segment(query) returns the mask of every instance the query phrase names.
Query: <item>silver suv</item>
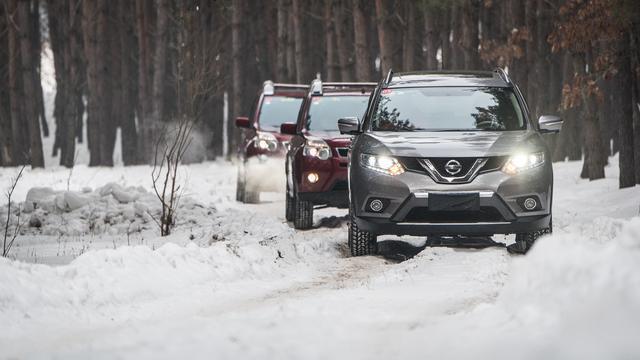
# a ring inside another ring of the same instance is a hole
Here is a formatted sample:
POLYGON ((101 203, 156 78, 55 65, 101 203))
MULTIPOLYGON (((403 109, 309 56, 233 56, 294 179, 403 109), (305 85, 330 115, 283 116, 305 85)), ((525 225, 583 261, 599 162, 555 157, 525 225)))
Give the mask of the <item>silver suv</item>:
POLYGON ((432 236, 516 234, 516 242, 508 247, 510 252, 525 253, 539 236, 552 231, 553 173, 549 153, 541 134, 559 132, 563 121, 558 116, 542 116, 537 123, 532 120, 521 92, 504 71, 499 69, 493 72, 428 72, 389 74, 377 87, 370 97, 367 110, 361 122, 356 116, 338 120, 340 133, 356 135, 350 152, 349 170, 350 222, 348 238, 351 252, 354 256, 373 254, 377 251, 377 235, 399 235, 432 236))

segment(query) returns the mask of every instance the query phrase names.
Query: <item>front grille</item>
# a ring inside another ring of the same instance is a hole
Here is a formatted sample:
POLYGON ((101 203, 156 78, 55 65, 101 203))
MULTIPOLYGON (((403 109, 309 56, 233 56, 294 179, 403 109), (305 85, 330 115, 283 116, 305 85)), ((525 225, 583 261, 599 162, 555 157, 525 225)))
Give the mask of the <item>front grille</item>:
POLYGON ((435 167, 438 172, 443 176, 463 176, 467 174, 475 162, 477 158, 427 158, 435 167), (456 174, 452 174, 448 173, 445 169, 445 165, 451 160, 455 160, 455 161, 459 162, 462 167, 460 171, 456 174))
POLYGON ((338 151, 339 156, 343 157, 347 157, 349 149, 347 148, 336 148, 337 153, 338 151))
POLYGON ((505 220, 498 210, 493 207, 481 207, 479 211, 431 211, 426 207, 415 207, 406 215, 404 220, 405 222, 428 223, 468 223, 491 222, 504 222, 505 220))
MULTIPOLYGON (((477 158, 424 158, 429 160, 443 176, 450 176, 444 169, 444 165, 450 160, 454 159, 459 161, 462 166, 462 170, 455 176, 461 176, 466 174, 477 158)), ((493 171, 501 169, 504 164, 508 160, 509 156, 496 156, 492 157, 486 157, 487 161, 479 172, 482 173, 493 171)), ((422 173, 427 173, 424 167, 419 163, 421 158, 409 157, 398 157, 399 160, 407 170, 422 173)))

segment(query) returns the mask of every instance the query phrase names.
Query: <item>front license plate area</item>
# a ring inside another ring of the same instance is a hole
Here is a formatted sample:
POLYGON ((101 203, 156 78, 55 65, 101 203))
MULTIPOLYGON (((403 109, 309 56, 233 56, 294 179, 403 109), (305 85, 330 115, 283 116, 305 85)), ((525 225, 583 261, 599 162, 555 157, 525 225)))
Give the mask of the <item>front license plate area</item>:
POLYGON ((428 208, 432 211, 480 211, 480 200, 479 193, 449 194, 429 193, 428 202, 428 208))

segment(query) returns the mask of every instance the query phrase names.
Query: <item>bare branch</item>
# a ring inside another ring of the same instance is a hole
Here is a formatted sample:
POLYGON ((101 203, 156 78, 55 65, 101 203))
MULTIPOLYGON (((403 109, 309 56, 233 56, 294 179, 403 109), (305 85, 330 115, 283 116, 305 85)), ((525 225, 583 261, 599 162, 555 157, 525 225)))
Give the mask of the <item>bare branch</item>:
POLYGON ((12 205, 12 197, 16 187, 22 177, 26 165, 23 165, 20 169, 17 175, 12 179, 12 183, 6 193, 7 203, 7 217, 5 222, 3 240, 2 256, 7 257, 12 246, 15 241, 19 232, 20 226, 20 220, 21 212, 18 208, 17 222, 14 229, 13 234, 10 234, 11 213, 12 205), (9 239, 10 235, 12 237, 9 239))

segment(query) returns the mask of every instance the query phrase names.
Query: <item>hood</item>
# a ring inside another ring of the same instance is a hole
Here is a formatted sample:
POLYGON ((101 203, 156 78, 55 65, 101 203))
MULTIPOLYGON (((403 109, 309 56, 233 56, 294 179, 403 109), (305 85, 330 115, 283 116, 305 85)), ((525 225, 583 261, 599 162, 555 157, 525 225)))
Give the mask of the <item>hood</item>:
POLYGON ((276 139, 278 141, 282 143, 283 142, 288 142, 291 140, 292 136, 293 135, 283 134, 278 131, 260 130, 259 129, 260 132, 265 133, 269 133, 273 135, 276 139))
POLYGON ((345 147, 350 145, 352 138, 350 135, 344 135, 339 133, 341 132, 337 131, 307 131, 305 134, 306 136, 320 138, 324 140, 329 145, 332 147, 345 147))
POLYGON ((350 136, 341 134, 340 133, 337 129, 335 130, 325 131, 315 130, 307 131, 306 130, 305 135, 314 137, 321 138, 324 140, 328 140, 346 138, 350 138, 350 136))
MULTIPOLYGON (((479 157, 508 155, 525 148, 537 148, 538 135, 534 132, 529 131, 485 132, 486 131, 451 132, 385 132, 367 133, 370 137, 383 145, 387 148, 391 155, 413 157, 479 157)), ((371 144, 373 150, 377 145, 371 144)))

